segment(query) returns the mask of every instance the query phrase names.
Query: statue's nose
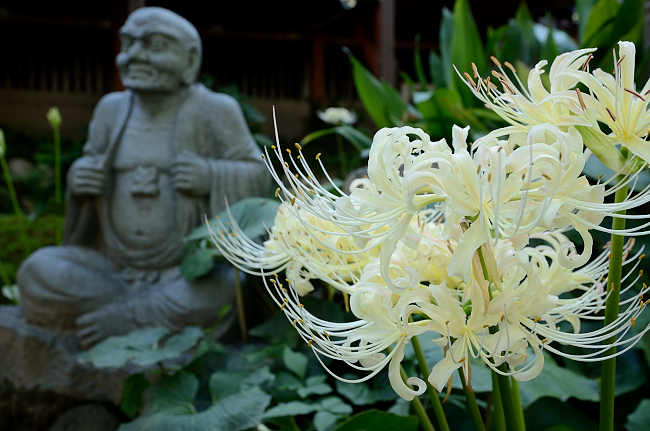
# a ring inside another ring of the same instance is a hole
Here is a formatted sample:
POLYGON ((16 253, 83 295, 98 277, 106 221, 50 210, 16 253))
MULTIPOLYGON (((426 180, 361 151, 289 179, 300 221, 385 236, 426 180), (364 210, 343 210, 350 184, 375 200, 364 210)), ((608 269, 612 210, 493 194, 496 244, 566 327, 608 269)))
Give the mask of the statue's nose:
POLYGON ((147 56, 146 55, 146 48, 141 40, 135 40, 131 45, 127 51, 129 58, 133 60, 146 60, 147 56))

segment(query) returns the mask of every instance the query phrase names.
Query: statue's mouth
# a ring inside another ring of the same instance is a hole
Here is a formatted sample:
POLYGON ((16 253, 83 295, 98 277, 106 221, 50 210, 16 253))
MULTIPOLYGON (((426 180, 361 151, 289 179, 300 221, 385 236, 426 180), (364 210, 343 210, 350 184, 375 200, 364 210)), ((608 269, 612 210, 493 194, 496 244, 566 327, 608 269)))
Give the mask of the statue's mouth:
POLYGON ((148 78, 154 75, 154 70, 150 67, 146 65, 136 64, 132 64, 127 67, 126 71, 129 78, 139 79, 148 78))

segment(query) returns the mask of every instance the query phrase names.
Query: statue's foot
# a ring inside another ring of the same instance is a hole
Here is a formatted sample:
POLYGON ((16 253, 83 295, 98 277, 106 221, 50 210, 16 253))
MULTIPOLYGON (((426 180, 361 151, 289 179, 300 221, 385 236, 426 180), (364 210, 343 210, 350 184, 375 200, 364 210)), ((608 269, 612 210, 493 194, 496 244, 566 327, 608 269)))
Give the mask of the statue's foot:
POLYGON ((110 336, 123 335, 137 328, 128 318, 121 313, 119 307, 110 305, 84 314, 77 318, 76 323, 78 329, 76 334, 83 348, 86 349, 110 336))

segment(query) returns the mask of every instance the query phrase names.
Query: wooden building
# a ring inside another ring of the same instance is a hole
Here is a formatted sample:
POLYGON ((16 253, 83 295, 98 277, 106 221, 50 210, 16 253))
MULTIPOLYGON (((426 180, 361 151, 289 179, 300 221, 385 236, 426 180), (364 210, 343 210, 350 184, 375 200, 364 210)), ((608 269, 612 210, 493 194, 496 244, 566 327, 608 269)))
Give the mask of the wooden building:
MULTIPOLYGON (((63 132, 70 137, 83 138, 82 127, 88 123, 94 106, 102 95, 121 88, 114 64, 114 58, 119 49, 117 32, 130 11, 140 6, 162 6, 175 11, 195 24, 203 38, 204 52, 202 72, 212 77, 216 86, 235 85, 269 118, 275 105, 281 127, 289 139, 298 139, 303 135, 305 120, 314 108, 354 104, 355 96, 350 64, 341 47, 346 46, 379 76, 396 84, 399 70, 412 71, 414 37, 420 32, 424 49, 435 48, 442 7, 453 8, 453 0, 438 1, 416 0, 359 0, 353 8, 346 10, 339 0, 252 0, 199 2, 195 0, 154 0, 36 1, 0 0, 0 127, 35 134, 49 130, 44 114, 50 106, 59 106, 64 118, 63 132)), ((497 9, 479 1, 470 2, 480 26, 500 25, 514 14, 519 1, 506 0, 497 9)), ((264 131, 271 133, 271 124, 268 120, 264 131)))

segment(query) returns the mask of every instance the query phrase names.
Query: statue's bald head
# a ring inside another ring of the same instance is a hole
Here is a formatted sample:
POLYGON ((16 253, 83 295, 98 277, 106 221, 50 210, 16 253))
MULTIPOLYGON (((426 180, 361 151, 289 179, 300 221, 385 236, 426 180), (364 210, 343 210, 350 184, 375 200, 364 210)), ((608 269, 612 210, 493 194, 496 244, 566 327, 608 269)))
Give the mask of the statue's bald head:
MULTIPOLYGON (((181 77, 182 85, 188 85, 194 82, 199 71, 202 52, 202 44, 197 30, 188 20, 169 10, 157 7, 143 7, 132 12, 119 32, 122 43, 122 50, 115 60, 121 74, 124 84, 128 88, 141 89, 133 79, 129 81, 128 64, 135 60, 143 62, 150 60, 151 65, 165 68, 166 64, 157 65, 154 57, 165 50, 177 53, 181 77), (131 52, 131 48, 140 42, 140 52, 131 52)), ((136 72, 132 78, 138 78, 136 72)), ((168 68, 170 73, 174 71, 168 68)))

